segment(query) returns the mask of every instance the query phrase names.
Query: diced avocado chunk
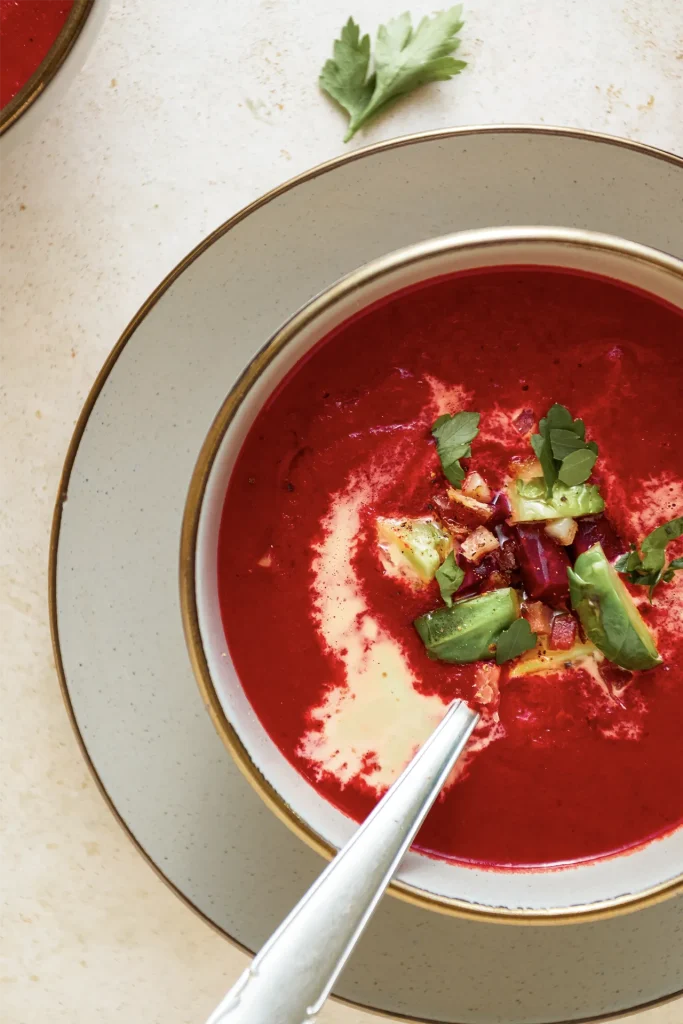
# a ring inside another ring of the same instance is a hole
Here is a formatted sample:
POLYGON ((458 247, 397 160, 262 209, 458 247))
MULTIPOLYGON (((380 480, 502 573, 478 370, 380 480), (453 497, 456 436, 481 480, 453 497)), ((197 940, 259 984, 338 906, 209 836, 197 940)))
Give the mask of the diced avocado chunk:
POLYGON ((573 570, 568 570, 572 606, 579 616, 586 635, 611 662, 630 670, 645 670, 660 664, 662 660, 651 635, 630 594, 616 571, 607 559, 600 544, 596 544, 578 557, 573 570))
POLYGON ((511 625, 520 615, 519 597, 513 588, 503 588, 488 592, 482 595, 456 602, 450 607, 443 607, 415 619, 414 625, 424 644, 430 657, 449 662, 462 663, 494 658, 495 654, 491 649, 500 633, 511 625))
POLYGON ((518 659, 510 669, 508 674, 512 678, 521 677, 529 675, 560 673, 567 666, 580 661, 597 653, 597 647, 591 643, 577 643, 571 648, 564 650, 556 650, 547 648, 541 644, 518 659))
POLYGON ((378 517, 377 522, 377 531, 379 544, 386 552, 391 562, 399 568, 411 570, 424 582, 428 582, 434 578, 436 572, 452 546, 451 537, 431 518, 395 518, 378 517))
POLYGON ((537 477, 527 481, 515 479, 508 488, 508 495, 511 505, 513 522, 526 522, 570 518, 602 512, 604 508, 604 501, 596 484, 584 484, 569 486, 558 480, 553 486, 550 498, 546 496, 546 486, 542 477, 537 477))

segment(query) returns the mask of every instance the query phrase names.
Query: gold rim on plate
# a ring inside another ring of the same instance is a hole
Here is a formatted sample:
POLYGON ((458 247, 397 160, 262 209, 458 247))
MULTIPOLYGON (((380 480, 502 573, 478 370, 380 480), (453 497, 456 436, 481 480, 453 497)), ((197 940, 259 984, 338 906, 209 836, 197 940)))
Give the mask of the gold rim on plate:
MULTIPOLYGON (((276 187, 239 211, 207 236, 165 277, 133 317, 112 349, 94 382, 83 406, 68 448, 55 502, 49 546, 48 591, 49 617, 54 659, 62 696, 78 745, 98 789, 121 828, 157 875, 184 904, 239 950, 252 957, 254 952, 219 926, 168 878, 133 833, 114 803, 90 756, 70 697, 60 643, 57 604, 57 561, 63 504, 66 499, 70 477, 87 424, 99 396, 119 357, 141 323, 179 276, 222 236, 247 217, 281 195, 336 168, 378 152, 445 138, 492 134, 530 134, 600 142, 655 158, 683 171, 683 157, 640 143, 599 133, 570 128, 527 125, 483 125, 416 133, 381 142, 326 161, 276 187)), ((552 1024, 582 1024, 612 1020, 633 1011, 666 1004, 683 995, 682 989, 670 994, 613 1012, 552 1024)), ((369 1005, 335 996, 340 1002, 384 1017, 403 1020, 412 1024, 444 1024, 438 1021, 387 1012, 369 1005)), ((213 708, 208 704, 208 709, 215 723, 213 708)))
POLYGON ((44 91, 68 56, 79 35, 96 0, 74 0, 74 3, 58 35, 39 66, 34 73, 0 112, 0 137, 4 134, 33 104, 44 91))

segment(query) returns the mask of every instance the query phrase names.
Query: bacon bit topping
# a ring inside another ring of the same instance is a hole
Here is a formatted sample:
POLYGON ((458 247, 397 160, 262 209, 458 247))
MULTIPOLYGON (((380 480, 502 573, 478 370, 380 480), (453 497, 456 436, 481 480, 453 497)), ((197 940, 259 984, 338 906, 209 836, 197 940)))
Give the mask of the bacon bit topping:
POLYGON ((470 562, 478 562, 488 554, 499 548, 499 541, 489 530, 482 526, 480 526, 463 541, 461 545, 461 553, 470 562))
POLYGON ((449 487, 447 493, 450 504, 452 516, 463 525, 470 527, 475 527, 488 522, 494 513, 490 505, 464 494, 460 491, 449 487))
POLYGON ((550 648, 556 650, 569 650, 574 646, 577 634, 577 623, 573 616, 568 614, 562 614, 556 616, 553 621, 550 642, 550 648))
POLYGON ((469 527, 458 520, 455 516, 453 507, 446 493, 433 496, 428 506, 429 511, 433 512, 436 517, 442 525, 452 536, 456 540, 460 540, 464 539, 469 531, 469 527))
POLYGON ((474 695, 474 702, 484 707, 496 706, 499 698, 499 683, 501 667, 492 662, 479 662, 475 671, 475 681, 476 687, 474 695))
POLYGON ((479 588, 482 593, 493 590, 509 587, 512 579, 508 573, 498 570, 493 570, 484 580, 479 588))
POLYGON ((572 545, 578 530, 578 524, 573 518, 562 518, 548 523, 545 527, 545 532, 557 543, 564 546, 572 545))
POLYGON ((462 494, 466 496, 488 504, 491 500, 492 493, 490 488, 483 477, 479 473, 470 471, 467 475, 462 484, 462 494))
POLYGON ((552 610, 542 602, 538 601, 527 602, 523 610, 523 615, 528 621, 532 632, 543 635, 550 635, 552 628, 552 610))

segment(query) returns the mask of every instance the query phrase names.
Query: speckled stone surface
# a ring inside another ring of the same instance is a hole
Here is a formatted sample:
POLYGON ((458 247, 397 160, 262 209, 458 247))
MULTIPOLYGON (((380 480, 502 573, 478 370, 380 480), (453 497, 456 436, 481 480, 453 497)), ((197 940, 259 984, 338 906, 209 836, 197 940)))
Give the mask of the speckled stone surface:
MULTIPOLYGON (((314 80, 332 37, 351 9, 335 0, 311 17, 309 5, 261 0, 181 2, 146 0, 144 4, 114 2, 90 60, 59 108, 2 163, 2 255, 3 296, 0 383, 2 430, 0 681, 2 687, 0 805, 2 848, 0 939, 0 1016, 10 1024, 31 1024, 42 1017, 61 1024, 201 1022, 247 961, 182 904, 136 853, 97 793, 74 741, 56 685, 47 624, 46 569, 49 525, 61 463, 80 407, 103 360, 126 323, 165 273, 214 226, 273 185, 341 151, 341 119, 318 95, 314 80)), ((501 121, 575 125, 627 136, 681 152, 683 145, 680 112, 683 101, 683 16, 676 1, 621 2, 480 2, 469 14, 462 53, 473 65, 458 79, 399 106, 356 144, 432 127, 501 121)), ((680 1024, 683 1002, 638 1015, 643 1024, 680 1024)), ((320 1021, 350 1024, 372 1019, 356 1010, 330 1004, 320 1021)), ((394 5, 376 0, 362 4, 368 28, 387 16, 394 5)))

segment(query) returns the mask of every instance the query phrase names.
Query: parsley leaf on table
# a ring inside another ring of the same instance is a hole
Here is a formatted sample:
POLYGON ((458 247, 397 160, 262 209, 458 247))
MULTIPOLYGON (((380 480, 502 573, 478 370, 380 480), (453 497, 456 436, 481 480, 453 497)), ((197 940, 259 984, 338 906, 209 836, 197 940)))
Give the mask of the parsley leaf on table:
POLYGON ((320 86, 348 112, 350 120, 344 141, 348 141, 361 127, 399 98, 430 82, 448 80, 461 71, 467 64, 451 56, 460 45, 458 34, 463 24, 461 18, 462 6, 458 5, 430 17, 424 17, 414 30, 410 14, 404 13, 378 29, 374 55, 374 70, 370 73, 370 42, 368 34, 361 37, 358 25, 350 18, 334 44, 333 57, 324 64, 319 80, 320 86))
POLYGON ((333 57, 325 63, 320 76, 320 86, 346 110, 352 121, 361 115, 370 101, 374 90, 373 79, 368 80, 368 72, 370 61, 370 37, 366 34, 361 39, 359 26, 350 18, 341 31, 340 39, 334 41, 333 57))

